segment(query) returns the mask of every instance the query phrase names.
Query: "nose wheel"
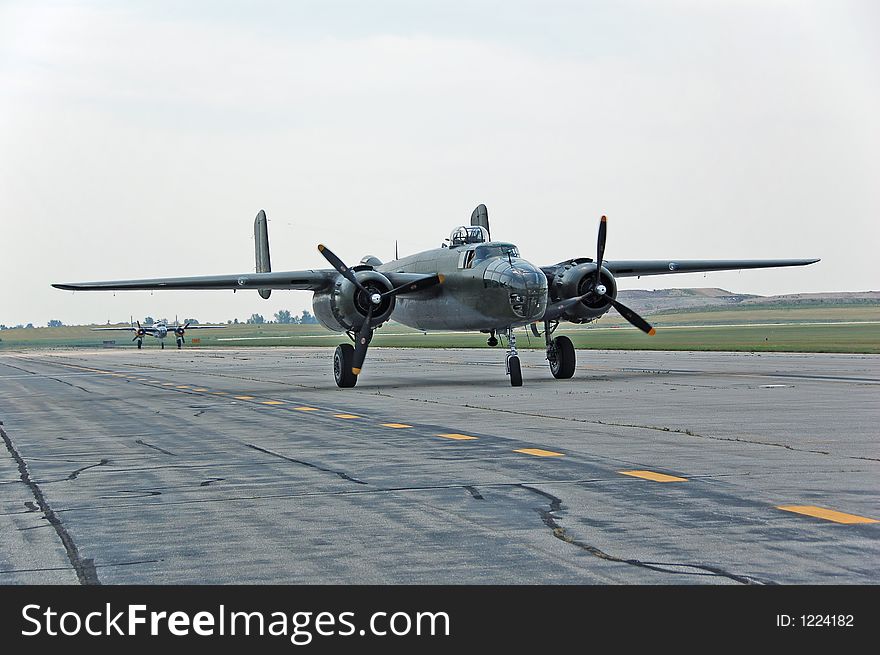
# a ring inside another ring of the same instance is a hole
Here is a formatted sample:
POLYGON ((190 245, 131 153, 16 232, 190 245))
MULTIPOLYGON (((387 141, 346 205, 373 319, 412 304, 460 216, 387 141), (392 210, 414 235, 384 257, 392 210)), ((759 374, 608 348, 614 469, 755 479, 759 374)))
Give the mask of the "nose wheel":
POLYGON ((511 327, 507 329, 508 347, 508 351, 506 361, 506 369, 510 379, 511 387, 522 387, 522 377, 520 360, 517 353, 516 346, 516 339, 514 331, 511 327))

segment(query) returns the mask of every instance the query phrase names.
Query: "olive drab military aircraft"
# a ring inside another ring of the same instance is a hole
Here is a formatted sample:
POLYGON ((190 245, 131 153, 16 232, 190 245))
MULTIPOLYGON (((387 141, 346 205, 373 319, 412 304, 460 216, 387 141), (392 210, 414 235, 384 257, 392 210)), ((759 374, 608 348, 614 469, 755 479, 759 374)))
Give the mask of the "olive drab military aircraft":
POLYGON ((137 341, 137 348, 142 349, 144 337, 149 336, 157 338, 163 350, 165 346, 164 341, 169 334, 176 336, 177 348, 181 349, 185 341, 185 330, 190 329, 210 329, 225 328, 225 325, 212 325, 194 324, 186 321, 182 326, 175 317, 175 324, 169 324, 163 319, 149 325, 141 325, 138 320, 135 326, 131 321, 129 326, 91 328, 95 331, 130 331, 135 333, 132 341, 137 341))
POLYGON ((256 273, 225 275, 53 284, 56 288, 68 290, 256 290, 266 300, 273 290, 312 290, 314 315, 329 330, 347 333, 352 342, 337 346, 332 365, 338 387, 354 387, 361 373, 374 331, 390 320, 424 331, 478 331, 488 334, 488 346, 497 346, 501 335, 507 343, 506 369, 511 386, 522 386, 522 371, 517 351, 515 329, 529 325, 536 336, 544 336, 550 370, 556 379, 571 378, 576 368, 575 348, 567 336, 552 336, 561 322, 581 324, 596 320, 613 308, 635 327, 650 336, 656 332, 646 320, 617 300, 617 278, 637 276, 808 265, 819 259, 725 260, 604 260, 607 227, 606 217, 600 218, 596 258, 580 257, 545 266, 537 266, 522 258, 515 244, 491 240, 487 208, 481 204, 473 211, 470 224, 456 228, 440 247, 384 263, 374 256, 365 256, 357 266, 349 267, 324 244, 317 248, 333 268, 329 269, 271 272, 266 215, 261 209, 255 220, 256 273))

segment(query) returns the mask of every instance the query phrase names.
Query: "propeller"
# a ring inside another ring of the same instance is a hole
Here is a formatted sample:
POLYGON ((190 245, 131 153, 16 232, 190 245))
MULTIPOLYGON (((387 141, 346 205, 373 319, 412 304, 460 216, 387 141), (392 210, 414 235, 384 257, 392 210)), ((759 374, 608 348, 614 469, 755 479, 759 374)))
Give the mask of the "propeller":
POLYGON ((438 284, 443 284, 444 276, 439 274, 419 279, 381 293, 369 290, 362 285, 350 268, 346 266, 342 260, 323 244, 319 244, 317 248, 338 273, 348 280, 369 299, 369 304, 365 318, 357 333, 352 365, 352 372, 356 375, 360 374, 373 333, 371 324, 375 307, 379 306, 384 299, 402 294, 414 293, 438 284))
POLYGON ((189 326, 191 322, 187 322, 182 326, 178 325, 175 329, 175 334, 182 340, 180 341, 186 342, 184 337, 185 331, 189 326))
POLYGON ((137 329, 133 338, 132 341, 135 341, 144 336, 145 336, 145 331, 141 326, 138 320, 137 323, 137 329))
MULTIPOLYGON (((606 299, 620 313, 623 318, 642 331, 651 336, 655 335, 655 330, 648 322, 635 312, 607 294, 607 289, 601 282, 601 270, 603 262, 607 232, 607 217, 603 215, 600 220, 597 243, 596 272, 593 287, 587 292, 586 296, 592 295, 606 299)), ((570 301, 565 300, 563 304, 570 301)))

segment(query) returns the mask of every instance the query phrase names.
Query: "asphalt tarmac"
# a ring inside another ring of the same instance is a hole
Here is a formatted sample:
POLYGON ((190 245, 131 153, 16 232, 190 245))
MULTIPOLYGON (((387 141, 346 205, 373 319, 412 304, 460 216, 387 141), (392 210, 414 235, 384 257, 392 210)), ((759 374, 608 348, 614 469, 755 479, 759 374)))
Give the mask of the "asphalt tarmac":
POLYGON ((553 380, 541 351, 522 351, 524 387, 508 386, 502 349, 428 350, 372 349, 356 389, 337 389, 332 378, 332 348, 166 349, 41 350, 0 355, 0 584, 403 583, 685 584, 880 583, 880 355, 851 355, 578 351, 578 369, 572 380, 553 380))

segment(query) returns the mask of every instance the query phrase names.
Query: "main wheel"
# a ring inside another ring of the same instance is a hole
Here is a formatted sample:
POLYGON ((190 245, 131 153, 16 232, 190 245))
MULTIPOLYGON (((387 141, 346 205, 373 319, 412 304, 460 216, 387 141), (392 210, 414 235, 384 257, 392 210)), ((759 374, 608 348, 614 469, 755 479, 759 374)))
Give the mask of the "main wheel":
POLYGON ((359 377, 352 372, 354 349, 352 345, 348 344, 340 344, 336 349, 333 363, 335 380, 338 387, 345 388, 350 388, 355 386, 359 377))
POLYGON ((161 346, 161 349, 164 349, 164 341, 162 341, 160 342, 161 346))
POLYGON ((137 348, 140 349, 142 348, 142 340, 138 340, 137 343, 137 348))
POLYGON ((182 341, 181 339, 177 339, 177 348, 180 349, 182 348, 182 341))
POLYGON ((548 356, 551 371, 554 377, 558 379, 567 379, 572 377, 575 371, 576 365, 576 356, 574 347, 570 339, 565 336, 560 336, 553 339, 548 356))
POLYGON ((514 355, 508 358, 508 366, 511 386, 518 387, 522 387, 522 375, 519 357, 514 355))

